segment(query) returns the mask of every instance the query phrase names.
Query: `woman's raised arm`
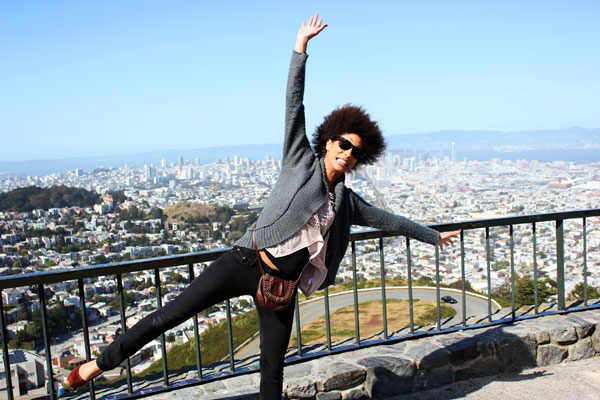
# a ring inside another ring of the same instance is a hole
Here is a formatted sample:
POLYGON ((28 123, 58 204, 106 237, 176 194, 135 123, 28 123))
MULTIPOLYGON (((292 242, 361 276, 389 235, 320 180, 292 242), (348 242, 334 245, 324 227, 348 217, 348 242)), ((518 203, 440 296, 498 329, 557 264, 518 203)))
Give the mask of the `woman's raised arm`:
POLYGON ((308 25, 303 21, 301 26, 298 32, 297 37, 296 43, 294 49, 297 52, 301 53, 305 53, 307 48, 307 44, 309 40, 320 33, 324 29, 329 25, 323 24, 323 20, 318 18, 318 13, 315 13, 315 15, 309 19, 308 25))

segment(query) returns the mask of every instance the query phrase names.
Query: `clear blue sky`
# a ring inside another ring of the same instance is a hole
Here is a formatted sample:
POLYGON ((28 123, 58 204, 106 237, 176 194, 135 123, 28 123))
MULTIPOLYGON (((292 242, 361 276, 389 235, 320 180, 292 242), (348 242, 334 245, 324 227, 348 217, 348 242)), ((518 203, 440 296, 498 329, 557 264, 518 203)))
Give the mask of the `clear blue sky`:
POLYGON ((234 144, 282 142, 285 79, 296 32, 302 21, 318 10, 330 26, 310 43, 305 102, 309 132, 335 107, 347 103, 363 105, 381 125, 386 135, 453 129, 466 130, 530 130, 576 126, 599 129, 600 57, 600 1, 371 1, 237 1, 29 1, 7 0, 0 2, 0 161, 116 154, 234 144))

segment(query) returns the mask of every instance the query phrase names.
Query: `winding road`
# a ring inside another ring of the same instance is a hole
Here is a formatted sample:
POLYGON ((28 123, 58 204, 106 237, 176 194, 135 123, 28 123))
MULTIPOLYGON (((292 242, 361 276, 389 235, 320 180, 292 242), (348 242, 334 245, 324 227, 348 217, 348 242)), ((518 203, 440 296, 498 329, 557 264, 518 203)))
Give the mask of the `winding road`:
MULTIPOLYGON (((324 306, 324 297, 319 298, 306 301, 300 304, 300 320, 302 325, 310 322, 324 315, 325 311, 324 306)), ((466 295, 466 317, 477 315, 487 314, 488 310, 487 297, 467 292, 466 295)), ((329 294, 329 308, 330 314, 343 307, 354 304, 354 296, 352 291, 329 294)), ((236 359, 243 359, 255 355, 259 353, 259 337, 256 336, 234 354, 236 359)), ((451 296, 458 301, 454 304, 448 304, 456 310, 456 314, 455 318, 462 319, 462 293, 460 290, 440 288, 440 297, 447 296, 451 296)), ((413 299, 436 301, 436 287, 413 287, 413 299)), ((358 290, 358 303, 382 299, 381 288, 372 288, 358 290)), ((408 300, 408 287, 386 287, 386 299, 399 299, 408 300)), ((492 313, 501 307, 496 303, 492 301, 492 313)), ((292 335, 296 332, 295 324, 292 329, 292 335)))

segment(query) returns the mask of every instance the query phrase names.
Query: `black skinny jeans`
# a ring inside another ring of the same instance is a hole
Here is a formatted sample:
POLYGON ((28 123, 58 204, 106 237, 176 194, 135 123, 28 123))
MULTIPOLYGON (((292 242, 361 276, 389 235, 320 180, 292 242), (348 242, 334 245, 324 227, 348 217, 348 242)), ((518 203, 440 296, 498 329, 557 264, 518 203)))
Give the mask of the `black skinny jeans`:
MULTIPOLYGON (((255 298, 260 272, 254 250, 243 248, 236 246, 211 264, 177 297, 160 309, 145 317, 110 344, 97 360, 98 367, 104 371, 115 368, 146 344, 168 330, 180 324, 203 310, 224 300, 242 295, 251 295, 255 298)), ((288 346, 293 321, 294 309, 293 304, 286 310, 279 312, 257 307, 259 322, 261 349, 260 362, 261 379, 260 386, 260 399, 281 399, 282 393, 284 356, 288 346)))

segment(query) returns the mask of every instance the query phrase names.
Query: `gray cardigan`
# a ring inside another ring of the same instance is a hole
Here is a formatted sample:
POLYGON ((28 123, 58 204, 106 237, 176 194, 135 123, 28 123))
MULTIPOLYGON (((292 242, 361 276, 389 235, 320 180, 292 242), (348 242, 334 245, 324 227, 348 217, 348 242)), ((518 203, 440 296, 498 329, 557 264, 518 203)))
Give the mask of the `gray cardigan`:
MULTIPOLYGON (((259 249, 276 245, 289 238, 302 228, 328 198, 328 191, 323 160, 314 154, 306 135, 303 99, 306 61, 309 56, 294 51, 289 71, 286 96, 285 132, 281 173, 256 223, 255 234, 256 242, 259 249)), ((435 245, 439 239, 439 233, 435 230, 370 205, 350 189, 345 187, 343 175, 335 185, 335 218, 330 229, 326 255, 328 275, 322 287, 335 283, 335 277, 340 263, 347 249, 350 237, 350 228, 352 224, 377 228, 386 232, 406 236, 435 245)), ((252 226, 236 244, 242 247, 253 249, 252 226)))

